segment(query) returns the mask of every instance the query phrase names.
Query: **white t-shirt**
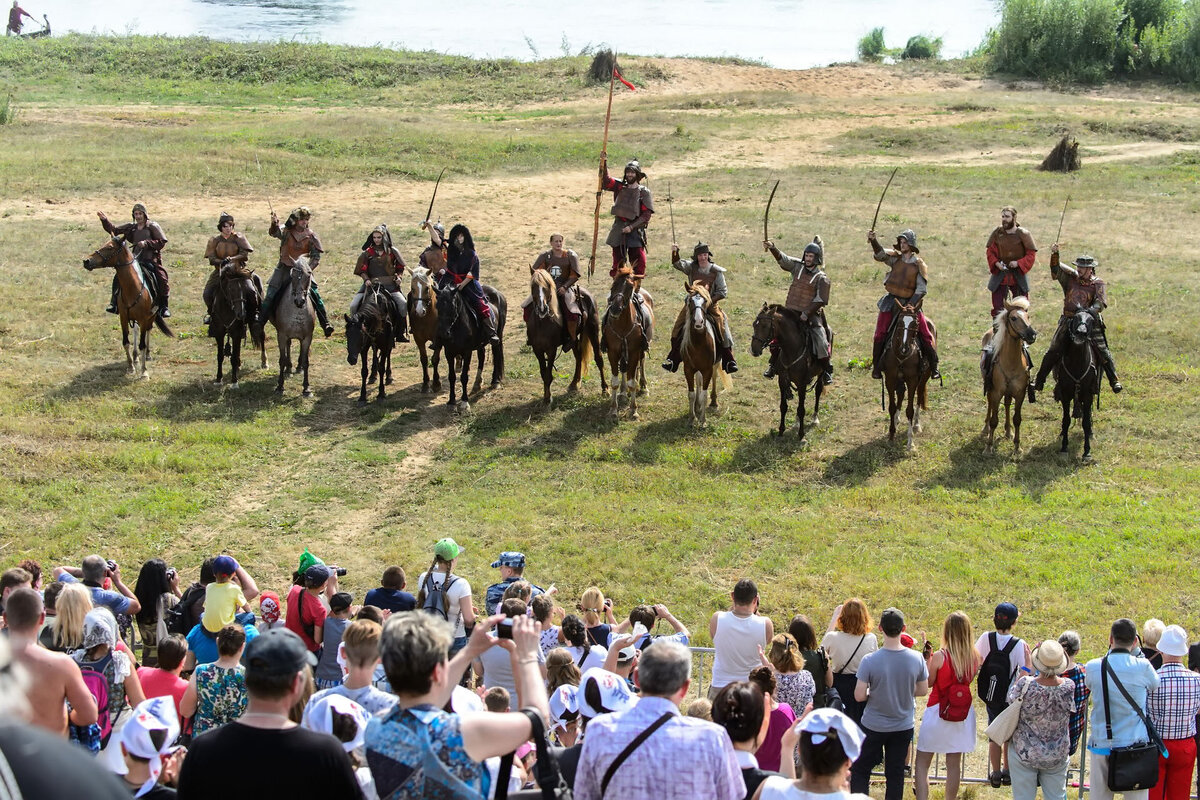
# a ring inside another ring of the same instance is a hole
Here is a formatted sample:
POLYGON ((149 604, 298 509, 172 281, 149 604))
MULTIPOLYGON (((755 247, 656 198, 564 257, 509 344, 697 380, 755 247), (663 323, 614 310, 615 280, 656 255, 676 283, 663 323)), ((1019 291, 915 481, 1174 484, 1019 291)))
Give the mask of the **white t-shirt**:
POLYGON ((741 618, 732 612, 718 612, 715 634, 713 638, 715 651, 711 684, 713 689, 718 689, 736 681, 745 681, 753 669, 761 665, 758 653, 760 647, 765 647, 767 618, 756 614, 741 618))
MULTIPOLYGON (((518 707, 518 699, 515 678, 512 671, 511 657, 509 651, 499 646, 492 646, 478 657, 484 671, 483 683, 486 688, 500 686, 508 690, 510 697, 509 711, 516 711, 518 707)), ((545 664, 545 659, 539 648, 537 652, 537 659, 539 664, 545 664)), ((496 634, 490 634, 494 640, 496 634)))
MULTIPOLYGON (((470 585, 466 579, 454 574, 454 579, 446 593, 449 605, 448 619, 454 624, 454 637, 459 638, 467 636, 463 622, 460 602, 463 597, 470 597, 472 593, 470 585)), ((434 571, 431 576, 434 583, 440 586, 446 581, 446 573, 434 571)), ((427 573, 422 573, 417 580, 417 591, 424 585, 427 573)))
POLYGON ((879 649, 875 634, 855 635, 839 631, 828 631, 823 637, 821 643, 829 656, 831 668, 835 676, 840 672, 846 675, 856 675, 862 657, 879 649))
POLYGON ((840 791, 829 793, 814 793, 799 789, 792 780, 781 776, 770 776, 761 785, 760 800, 869 800, 868 795, 840 791))
POLYGON ((603 668, 608 652, 606 648, 596 645, 591 646, 587 655, 580 665, 580 659, 583 654, 583 648, 576 646, 564 646, 563 648, 569 653, 582 674, 592 667, 603 668))
MULTIPOLYGON (((1003 650, 1012 638, 1013 634, 1002 634, 993 631, 982 634, 975 643, 975 648, 982 662, 991 651, 990 634, 995 632, 998 649, 1003 650)), ((1020 675, 1020 668, 1026 664, 1026 644, 1019 639, 1009 654, 1009 672, 1011 677, 1010 686, 1020 675)), ((1003 698, 998 702, 1003 703, 1003 698)))

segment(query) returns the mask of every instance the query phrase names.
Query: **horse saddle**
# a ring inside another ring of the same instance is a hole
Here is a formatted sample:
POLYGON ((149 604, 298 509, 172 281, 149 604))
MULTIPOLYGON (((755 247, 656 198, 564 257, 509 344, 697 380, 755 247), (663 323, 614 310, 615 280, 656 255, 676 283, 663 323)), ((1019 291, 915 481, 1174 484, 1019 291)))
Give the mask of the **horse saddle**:
POLYGON ((151 295, 152 303, 156 306, 160 305, 161 301, 161 293, 157 273, 151 266, 143 263, 135 258, 134 263, 135 267, 138 271, 139 277, 143 285, 151 295))

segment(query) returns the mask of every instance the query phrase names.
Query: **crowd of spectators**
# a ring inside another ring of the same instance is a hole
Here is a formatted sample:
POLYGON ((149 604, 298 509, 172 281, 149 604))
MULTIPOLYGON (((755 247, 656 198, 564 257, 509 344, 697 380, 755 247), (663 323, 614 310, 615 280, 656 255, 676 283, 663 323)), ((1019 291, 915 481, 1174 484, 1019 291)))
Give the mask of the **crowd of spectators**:
POLYGON ((196 582, 184 587, 178 571, 157 557, 144 562, 132 589, 123 581, 119 564, 95 554, 48 572, 28 559, 0 574, 0 777, 10 773, 25 796, 52 796, 50 785, 73 797, 213 798, 228 793, 235 772, 238 796, 318 795, 342 798, 491 798, 523 789, 570 787, 576 797, 846 800, 865 797, 882 763, 884 800, 902 799, 910 777, 917 800, 928 800, 931 762, 945 758, 946 799, 958 797, 964 759, 980 741, 976 705, 986 710, 988 778, 994 788, 1010 786, 1013 800, 1065 800, 1069 758, 1085 743, 1093 798, 1109 799, 1111 757, 1147 740, 1162 745, 1156 786, 1120 792, 1132 800, 1187 800, 1195 773, 1200 654, 1180 625, 1117 619, 1099 657, 1079 663, 1083 642, 1073 630, 1028 643, 1015 633, 1020 611, 1011 601, 997 604, 987 630, 976 630, 968 614, 956 610, 943 620, 938 642, 915 642, 902 611, 890 606, 875 616, 860 597, 838 604, 822 637, 803 613, 776 623, 761 613, 758 585, 741 578, 709 621, 711 673, 696 675, 690 630, 663 604, 632 605, 622 618, 599 586, 568 600, 526 578, 526 556, 514 551, 500 552, 480 610, 468 579, 455 571, 464 549, 451 539, 441 539, 410 593, 404 568, 390 565, 360 603, 338 584, 345 571, 304 550, 287 591, 263 590, 233 555, 219 554, 201 564, 196 582), (1004 736, 993 733, 1006 720, 1015 721, 1004 736), (1080 741, 1091 702, 1088 742, 1080 741))

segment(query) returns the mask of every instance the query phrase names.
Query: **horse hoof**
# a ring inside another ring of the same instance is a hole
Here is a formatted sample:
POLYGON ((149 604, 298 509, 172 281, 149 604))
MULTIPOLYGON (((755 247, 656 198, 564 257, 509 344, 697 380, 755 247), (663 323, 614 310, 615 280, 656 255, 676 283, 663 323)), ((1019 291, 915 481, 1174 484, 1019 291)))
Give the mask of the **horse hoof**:
POLYGON ((811 419, 810 426, 813 427, 819 427, 820 423, 819 417, 815 416, 811 419))
POLYGON ((433 388, 434 392, 440 392, 442 388, 442 386, 440 382, 434 382, 433 384, 433 388))
POLYGON ((284 391, 283 387, 278 387, 274 390, 276 394, 282 396, 284 392, 284 391))
POLYGON ((390 376, 386 378, 385 384, 388 385, 392 385, 393 381, 392 376, 391 378, 390 376))
POLYGON ((458 402, 456 409, 459 413, 467 413, 471 411, 471 406, 469 402, 465 400, 458 402))
POLYGON ((212 385, 216 386, 220 386, 223 383, 222 379, 217 379, 212 381, 212 385))
POLYGON ((809 440, 805 437, 798 440, 798 446, 801 448, 807 448, 809 445, 809 440))
POLYGON ((922 433, 923 429, 923 425, 917 423, 914 427, 914 432, 920 434, 918 433, 922 433))
POLYGON ((360 399, 356 402, 359 407, 363 407, 367 405, 367 400, 365 399, 360 399))
POLYGON ((567 395, 572 395, 578 393, 579 389, 577 384, 571 384, 567 390, 567 395))
POLYGON ((630 414, 630 419, 636 421, 640 420, 640 414, 635 411, 630 414))
POLYGON ((229 389, 234 390, 235 390, 239 388, 239 384, 238 382, 234 382, 229 385, 229 389))
POLYGON ((498 380, 491 382, 490 387, 491 390, 495 390, 501 388, 502 382, 498 380))
POLYGON ((313 397, 313 392, 309 389, 307 389, 302 391, 302 397, 309 398, 313 397))
POLYGON ((1084 454, 1081 458, 1081 463, 1087 465, 1091 465, 1095 463, 1094 457, 1090 454, 1084 454))
POLYGON ((420 389, 421 393, 425 394, 429 393, 430 389, 429 385, 424 383, 420 389))

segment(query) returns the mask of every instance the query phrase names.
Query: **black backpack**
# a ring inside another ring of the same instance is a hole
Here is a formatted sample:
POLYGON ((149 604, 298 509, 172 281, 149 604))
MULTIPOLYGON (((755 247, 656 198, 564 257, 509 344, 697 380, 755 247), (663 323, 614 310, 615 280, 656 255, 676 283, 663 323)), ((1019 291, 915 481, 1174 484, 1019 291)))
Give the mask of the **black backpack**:
POLYGON ((421 589, 424 595, 421 610, 440 616, 442 619, 449 620, 449 606, 448 589, 458 577, 448 574, 443 584, 438 585, 433 580, 433 573, 429 572, 421 589))
POLYGON ((997 635, 994 631, 988 634, 990 649, 979 670, 977 684, 979 697, 988 705, 996 705, 1005 704, 1009 687, 1016 674, 1016 669, 1011 668, 1010 653, 1020 641, 1016 636, 1010 637, 1010 641, 1003 649, 999 649, 997 635))

